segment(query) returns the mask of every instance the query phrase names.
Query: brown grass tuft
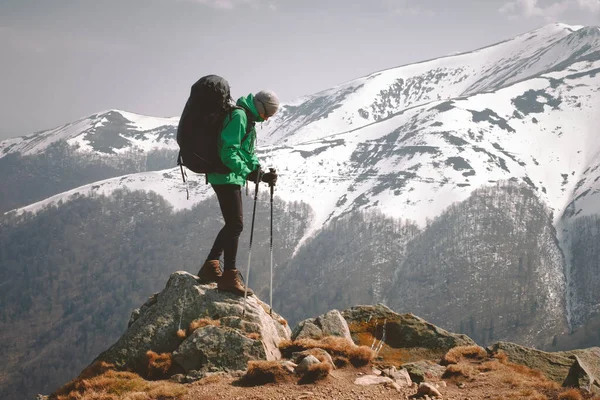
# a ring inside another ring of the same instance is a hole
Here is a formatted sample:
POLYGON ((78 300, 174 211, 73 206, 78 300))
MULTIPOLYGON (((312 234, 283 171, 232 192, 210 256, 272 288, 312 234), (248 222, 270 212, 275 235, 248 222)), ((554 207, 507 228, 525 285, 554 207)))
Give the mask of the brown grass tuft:
POLYGON ((493 357, 499 361, 500 363, 505 364, 509 362, 509 360, 508 355, 503 351, 501 350, 495 353, 494 353, 493 357))
POLYGON ((467 364, 450 364, 446 369, 441 378, 472 378, 475 374, 475 369, 471 366, 467 364))
POLYGON ((282 366, 280 362, 274 361, 265 361, 262 360, 258 361, 248 361, 248 369, 245 375, 241 378, 240 383, 244 386, 256 386, 271 383, 278 383, 290 380, 290 375, 282 366))
POLYGON ((462 359, 480 360, 485 360, 488 356, 486 350, 479 346, 474 345, 472 346, 461 346, 455 347, 449 350, 442 358, 441 365, 458 364, 462 359))
POLYGON ((195 320, 191 322, 188 328, 188 335, 191 335, 195 330, 200 328, 203 327, 211 325, 214 326, 220 326, 220 321, 218 320, 214 320, 210 318, 201 318, 195 320))
POLYGON ((355 367, 359 367, 363 366, 368 365, 375 356, 375 352, 371 348, 364 346, 357 346, 349 350, 348 354, 350 361, 355 367))
POLYGON ((546 377, 541 371, 535 370, 523 365, 511 363, 510 363, 506 365, 508 365, 510 369, 511 369, 521 375, 526 376, 530 378, 534 378, 536 380, 543 381, 547 379, 546 377))
POLYGON ((148 351, 146 354, 148 361, 148 378, 154 379, 158 379, 166 377, 167 373, 172 365, 172 353, 166 353, 158 354, 152 351, 148 351))
POLYGON ((558 399, 561 400, 583 400, 584 398, 581 394, 577 389, 571 389, 566 391, 559 394, 558 399))
POLYGON ((521 400, 548 400, 548 397, 544 395, 533 389, 527 388, 528 389, 523 389, 516 393, 510 395, 508 399, 521 400))
POLYGON ((93 376, 89 376, 82 378, 83 373, 76 379, 58 390, 50 396, 54 400, 102 400, 141 399, 178 398, 186 394, 188 390, 182 385, 166 381, 151 382, 143 379, 138 375, 130 372, 117 371, 109 369, 98 375, 88 371, 93 376), (140 392, 144 394, 144 397, 139 396, 140 392))
POLYGON ((278 320, 279 323, 284 326, 284 327, 288 325, 288 323, 286 319, 282 317, 281 316, 278 320))
POLYGON ((177 332, 177 337, 183 340, 184 339, 188 336, 185 330, 181 329, 180 328, 177 332))
POLYGON ((481 372, 488 372, 498 370, 500 367, 500 363, 496 360, 492 360, 494 361, 488 361, 483 363, 477 367, 481 372))
POLYGON ((341 356, 337 356, 333 358, 334 364, 336 368, 344 368, 350 365, 350 362, 348 358, 341 356))
POLYGON ((254 332, 252 333, 245 334, 247 335, 245 336, 253 340, 259 340, 261 339, 261 335, 259 333, 254 332))
POLYGON ((314 383, 318 381, 322 380, 328 377, 333 367, 328 363, 321 363, 317 364, 312 364, 304 374, 298 383, 301 384, 305 384, 314 383))
POLYGON ((285 357, 290 358, 293 352, 299 352, 314 348, 320 348, 328 352, 333 357, 343 357, 347 359, 356 367, 360 367, 368 364, 374 357, 374 351, 368 347, 364 346, 357 346, 352 342, 347 339, 340 337, 329 336, 320 340, 306 339, 300 339, 293 342, 289 341, 281 341, 279 347, 285 357))
POLYGON ((223 380, 223 376, 221 375, 210 375, 212 376, 208 376, 201 379, 196 383, 199 385, 207 385, 220 382, 223 380))

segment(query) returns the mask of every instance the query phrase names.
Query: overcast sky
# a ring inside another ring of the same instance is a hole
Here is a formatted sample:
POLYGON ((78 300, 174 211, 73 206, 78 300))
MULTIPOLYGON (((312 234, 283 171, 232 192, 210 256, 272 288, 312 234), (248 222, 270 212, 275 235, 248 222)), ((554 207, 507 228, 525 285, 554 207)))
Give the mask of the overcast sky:
POLYGON ((63 124, 96 112, 114 108, 155 116, 180 116, 191 85, 202 76, 213 72, 229 79, 234 97, 270 88, 285 102, 379 70, 485 46, 556 21, 577 25, 600 25, 600 0, 174 0, 0 0, 0 139, 22 135, 63 124))

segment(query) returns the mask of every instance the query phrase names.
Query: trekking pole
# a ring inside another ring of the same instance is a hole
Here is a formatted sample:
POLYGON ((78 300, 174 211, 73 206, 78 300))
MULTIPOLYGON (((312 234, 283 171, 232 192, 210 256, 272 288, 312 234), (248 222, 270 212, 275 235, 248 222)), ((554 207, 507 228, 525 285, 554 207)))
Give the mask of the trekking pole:
POLYGON ((254 228, 257 200, 258 194, 259 184, 261 180, 262 171, 258 171, 255 190, 253 211, 250 238, 249 247, 248 262, 246 278, 244 288, 244 307, 242 315, 242 319, 245 315, 247 304, 247 290, 249 282, 249 278, 251 261, 251 251, 253 239, 253 232, 254 228))
MULTIPOLYGON (((272 182, 269 184, 270 188, 270 315, 272 315, 273 305, 272 301, 273 295, 273 205, 274 189, 275 183, 272 182)), ((273 167, 268 170, 273 174, 277 173, 273 167)))

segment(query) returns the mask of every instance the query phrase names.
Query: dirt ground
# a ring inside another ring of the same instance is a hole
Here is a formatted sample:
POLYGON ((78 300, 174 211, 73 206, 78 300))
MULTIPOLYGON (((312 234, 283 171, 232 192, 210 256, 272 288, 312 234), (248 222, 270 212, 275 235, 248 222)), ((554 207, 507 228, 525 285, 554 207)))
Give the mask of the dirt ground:
MULTIPOLYGON (((325 380, 312 384, 299 385, 293 382, 250 387, 239 386, 234 378, 206 378, 188 386, 189 393, 180 400, 236 399, 293 400, 307 399, 358 400, 378 399, 383 400, 416 398, 417 385, 401 388, 400 391, 380 385, 362 387, 353 383, 355 379, 368 370, 358 370, 352 368, 334 370, 325 380)), ((504 370, 504 366, 498 366, 496 370, 480 372, 473 363, 465 363, 470 372, 465 376, 454 377, 447 379, 432 379, 428 381, 437 387, 443 399, 452 400, 519 400, 523 399, 536 400, 578 400, 589 399, 600 400, 600 398, 581 392, 564 397, 567 390, 538 377, 512 370, 504 370)))

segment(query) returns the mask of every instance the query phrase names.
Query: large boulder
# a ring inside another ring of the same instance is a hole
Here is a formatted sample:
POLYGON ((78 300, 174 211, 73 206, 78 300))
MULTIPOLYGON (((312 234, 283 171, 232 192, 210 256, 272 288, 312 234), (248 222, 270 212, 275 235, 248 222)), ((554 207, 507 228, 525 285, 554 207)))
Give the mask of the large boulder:
POLYGON ((292 334, 292 340, 307 338, 318 340, 328 336, 336 336, 345 338, 352 341, 349 329, 346 321, 338 310, 332 310, 316 318, 311 318, 300 322, 295 328, 292 334))
POLYGON ((397 366, 407 363, 424 360, 438 360, 452 347, 476 345, 474 341, 464 334, 454 334, 440 328, 412 314, 398 314, 382 304, 374 306, 357 306, 343 311, 342 315, 347 322, 353 341, 358 345, 368 346, 376 350, 380 361, 397 366))
POLYGON ((509 361, 540 371, 550 379, 564 386, 579 387, 593 392, 600 393, 600 348, 596 347, 594 348, 557 352, 546 352, 506 342, 498 342, 487 349, 493 352, 503 351, 508 357, 509 361))
POLYGON ((159 353, 171 353, 174 364, 185 372, 209 368, 213 370, 234 370, 245 369, 249 360, 277 360, 281 358, 278 346, 281 340, 290 340, 291 332, 285 320, 275 313, 270 314, 268 306, 255 296, 248 296, 247 301, 247 311, 243 315, 244 299, 240 297, 216 290, 216 284, 201 285, 197 283, 196 277, 186 272, 177 272, 172 274, 164 290, 153 296, 139 309, 133 312, 127 330, 116 343, 98 357, 95 361, 104 361, 115 364, 118 368, 130 370, 143 374, 147 371, 147 358, 146 354, 149 350, 159 353), (202 326, 186 337, 178 336, 178 331, 187 329, 191 322, 202 318, 213 321, 212 325, 202 326))

